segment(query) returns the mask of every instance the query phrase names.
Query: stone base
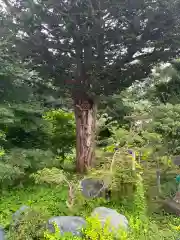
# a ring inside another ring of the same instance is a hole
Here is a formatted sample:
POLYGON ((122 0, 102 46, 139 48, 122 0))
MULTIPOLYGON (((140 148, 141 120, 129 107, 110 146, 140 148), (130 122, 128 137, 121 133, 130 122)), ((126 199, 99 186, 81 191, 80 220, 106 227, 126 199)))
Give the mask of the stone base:
POLYGON ((167 201, 166 199, 163 203, 163 206, 166 211, 170 213, 177 215, 175 216, 180 216, 180 203, 177 203, 176 201, 169 199, 167 201))

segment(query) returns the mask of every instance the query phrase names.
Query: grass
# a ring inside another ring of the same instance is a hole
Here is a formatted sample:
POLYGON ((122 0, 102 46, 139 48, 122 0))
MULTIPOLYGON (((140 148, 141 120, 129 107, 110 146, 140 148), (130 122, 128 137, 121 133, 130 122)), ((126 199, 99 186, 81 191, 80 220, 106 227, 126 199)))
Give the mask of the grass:
POLYGON ((12 214, 23 205, 32 206, 41 210, 49 215, 53 216, 56 215, 67 215, 68 213, 68 209, 66 206, 67 192, 67 188, 65 187, 60 187, 40 186, 27 186, 29 187, 18 189, 19 188, 13 189, 9 191, 4 191, 1 193, 0 204, 0 225, 6 226, 11 220, 12 214))
MULTIPOLYGON (((108 207, 116 210, 127 217, 130 224, 131 236, 128 235, 124 240, 145 240, 143 239, 152 240, 158 239, 166 240, 173 239, 178 240, 174 237, 179 230, 175 230, 175 235, 173 228, 180 226, 180 219, 173 216, 165 215, 161 211, 160 213, 147 216, 146 205, 147 204, 144 197, 144 187, 142 182, 138 182, 136 192, 133 199, 124 198, 123 200, 116 197, 109 201, 105 201, 104 199, 86 200, 80 195, 76 195, 75 206, 71 210, 67 207, 66 203, 68 196, 68 188, 64 185, 59 186, 49 185, 28 185, 20 188, 9 189, 2 191, 0 199, 0 225, 6 227, 10 224, 12 218, 12 214, 23 205, 32 206, 33 208, 38 210, 48 217, 56 216, 71 215, 83 216, 85 218, 90 216, 90 214, 95 207, 102 206, 108 207), (148 238, 144 238, 145 234, 148 238)), ((95 230, 91 229, 89 230, 93 232, 95 230)))
MULTIPOLYGON (((33 207, 38 209, 50 216, 54 216, 67 215, 72 214, 66 205, 66 200, 68 195, 67 188, 64 186, 52 187, 54 186, 40 186, 36 185, 34 186, 30 186, 22 188, 11 189, 10 191, 4 191, 1 193, 0 204, 0 225, 6 226, 10 223, 13 213, 23 205, 33 206, 33 207)), ((128 202, 121 203, 117 201, 118 202, 107 202, 102 199, 88 201, 78 198, 76 203, 77 207, 73 213, 74 215, 87 216, 91 212, 94 207, 101 206, 105 206, 113 208, 117 210, 123 214, 130 216, 132 215, 132 211, 130 205, 128 211, 128 202)), ((158 225, 163 229, 167 228, 167 224, 172 223, 172 225, 176 225, 180 224, 180 220, 172 216, 166 216, 162 214, 157 214, 152 216, 158 225)))

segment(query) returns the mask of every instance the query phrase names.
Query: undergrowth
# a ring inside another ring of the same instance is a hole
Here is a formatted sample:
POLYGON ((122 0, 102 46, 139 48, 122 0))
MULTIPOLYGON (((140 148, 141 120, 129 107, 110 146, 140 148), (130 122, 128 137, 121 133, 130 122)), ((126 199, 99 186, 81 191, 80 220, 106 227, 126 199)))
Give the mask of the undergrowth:
POLYGON ((82 235, 81 237, 73 236, 72 235, 68 233, 62 236, 61 237, 60 233, 57 226, 56 229, 55 227, 56 231, 54 234, 47 232, 44 233, 44 238, 47 240, 160 240, 167 240, 171 239, 172 240, 176 240, 179 235, 179 231, 178 227, 174 228, 173 227, 169 225, 169 228, 165 230, 161 230, 159 226, 152 220, 144 218, 145 219, 140 219, 140 218, 134 215, 134 216, 129 217, 129 229, 130 230, 126 231, 120 228, 117 232, 111 231, 110 233, 109 229, 108 220, 102 228, 102 226, 98 218, 94 217, 91 217, 86 219, 87 223, 86 228, 82 229, 82 235))
POLYGON ((60 186, 56 187, 43 185, 11 190, 12 191, 4 191, 1 196, 0 207, 0 222, 6 227, 11 221, 12 214, 23 205, 27 205, 33 207, 33 209, 38 209, 38 212, 33 215, 27 215, 25 219, 21 221, 21 227, 19 230, 16 240, 34 239, 55 240, 116 240, 157 240, 170 240, 168 239, 177 240, 179 235, 179 231, 180 219, 170 216, 160 215, 148 217, 147 213, 147 209, 143 186, 141 178, 139 178, 134 199, 129 202, 129 208, 127 208, 128 202, 112 201, 107 201, 102 198, 97 199, 87 200, 79 196, 76 197, 76 202, 74 208, 71 212, 67 207, 66 203, 68 188, 64 186, 60 186), (61 236, 57 228, 55 234, 51 234, 44 230, 44 233, 35 230, 40 228, 37 226, 44 224, 44 220, 51 216, 62 216, 64 215, 76 215, 85 217, 87 221, 87 225, 85 229, 83 229, 83 235, 81 238, 72 236, 68 234, 61 236), (129 222, 129 230, 126 232, 121 230, 116 237, 108 231, 108 226, 102 228, 97 218, 88 217, 92 211, 96 206, 103 206, 112 208, 116 210, 127 217, 129 222), (35 232, 42 235, 32 237, 35 232), (31 216, 35 216, 35 220, 31 220, 31 216), (39 213, 43 213, 41 217, 39 213))
POLYGON ((6 226, 8 225, 11 220, 12 214, 16 211, 23 205, 32 206, 39 209, 48 214, 53 215, 66 215, 70 212, 68 212, 68 208, 66 207, 67 191, 66 187, 60 186, 62 187, 44 186, 46 185, 42 186, 27 186, 29 187, 18 189, 20 188, 13 189, 10 191, 3 191, 0 198, 0 221, 1 225, 6 226))
MULTIPOLYGON (((33 186, 28 185, 21 188, 9 189, 2 191, 0 202, 0 223, 8 230, 9 238, 11 240, 72 240, 145 240, 154 240, 158 239, 167 240, 171 239, 176 240, 179 235, 179 230, 180 220, 177 218, 159 214, 150 216, 148 212, 148 206, 145 194, 146 191, 144 183, 140 173, 135 176, 135 188, 133 195, 119 198, 118 195, 108 201, 104 198, 90 199, 85 199, 80 191, 76 191, 75 196, 75 200, 72 208, 69 208, 67 204, 67 200, 69 196, 69 188, 68 184, 61 184, 62 180, 58 174, 54 175, 50 174, 51 178, 47 178, 47 173, 55 173, 51 171, 45 171, 46 181, 43 181, 43 186, 38 180, 38 184, 33 186), (85 218, 87 222, 86 228, 82 230, 82 237, 75 237, 68 234, 61 236, 57 227, 56 232, 52 234, 46 231, 45 223, 47 219, 53 216, 68 216, 81 216, 85 218), (108 224, 103 227, 102 226, 97 218, 89 217, 94 208, 99 206, 102 206, 111 208, 126 216, 129 222, 129 226, 128 231, 119 230, 116 234, 110 231, 109 230, 108 224), (18 228, 12 228, 11 224, 12 218, 12 214, 23 205, 29 206, 36 211, 32 211, 21 219, 18 228)), ((74 178, 76 178, 76 184, 79 177, 76 175, 72 175, 70 180, 73 182, 74 178)), ((36 181, 38 176, 45 177, 42 175, 36 175, 36 181)), ((66 183, 70 183, 67 179, 66 183)))

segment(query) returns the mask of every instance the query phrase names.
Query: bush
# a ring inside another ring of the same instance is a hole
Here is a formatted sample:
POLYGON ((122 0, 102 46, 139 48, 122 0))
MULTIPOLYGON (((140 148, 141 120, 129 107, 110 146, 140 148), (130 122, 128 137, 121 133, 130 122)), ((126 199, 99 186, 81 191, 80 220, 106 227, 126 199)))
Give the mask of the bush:
MULTIPOLYGON (((97 217, 90 217, 86 219, 87 223, 87 224, 86 228, 82 229, 82 237, 73 236, 72 234, 68 233, 61 236, 57 226, 55 226, 56 232, 52 234, 47 232, 46 231, 44 235, 46 240, 88 240, 113 240, 115 239, 115 235, 114 233, 109 231, 108 221, 103 227, 102 227, 101 223, 97 217)), ((120 234, 122 235, 120 236, 125 236, 128 234, 125 232, 120 230, 118 234, 116 234, 116 238, 120 234)))
POLYGON ((0 162, 0 184, 1 188, 3 186, 8 186, 12 184, 17 180, 24 176, 24 172, 22 171, 17 167, 10 164, 4 163, 5 162, 0 162))
POLYGON ((6 163, 10 164, 14 167, 15 166, 24 171, 30 173, 36 171, 45 167, 52 166, 55 164, 55 159, 53 163, 53 159, 55 158, 53 153, 50 150, 44 151, 40 149, 21 149, 15 148, 17 149, 13 149, 3 157, 3 161, 6 163))
MULTIPOLYGON (((105 206, 116 209, 127 217, 129 221, 129 229, 128 234, 124 233, 124 240, 170 240, 178 240, 178 233, 179 218, 169 217, 162 215, 161 219, 158 219, 155 215, 151 220, 146 214, 146 205, 142 186, 136 189, 135 200, 127 203, 126 210, 128 205, 133 205, 129 212, 124 211, 120 201, 116 202, 113 201, 107 202, 103 199, 84 200, 83 203, 78 197, 77 201, 79 206, 75 206, 74 212, 70 212, 66 206, 67 194, 68 189, 63 186, 59 187, 35 186, 22 189, 11 190, 11 192, 3 192, 0 203, 0 221, 3 226, 7 226, 10 221, 13 212, 17 210, 21 205, 34 206, 42 212, 48 212, 48 215, 53 216, 71 215, 72 214, 78 216, 80 214, 84 216, 90 215, 93 209, 98 206, 105 206)), ((80 239, 72 237, 69 233, 63 237, 59 237, 59 232, 57 231, 56 235, 48 233, 39 239, 54 240, 90 240, 85 236, 92 234, 93 237, 99 226, 94 218, 87 219, 88 225, 86 229, 84 229, 84 237, 80 239)), ((32 231, 36 230, 36 228, 30 225, 28 221, 22 221, 24 225, 26 222, 32 231)), ((25 227, 27 235, 29 237, 28 227, 25 227)), ((101 229, 101 233, 105 234, 106 230, 101 229)), ((29 240, 30 238, 25 238, 22 240, 29 240)), ((41 217, 39 219, 46 219, 46 215, 45 218, 41 217)), ((107 238, 107 239, 111 237, 111 233, 107 238)), ((30 235, 36 236, 34 233, 30 235)), ((33 224, 32 220, 30 224, 33 224)), ((117 240, 123 240, 121 238, 117 240)))
POLYGON ((44 114, 43 118, 51 124, 51 129, 49 129, 50 136, 51 140, 52 150, 57 154, 65 158, 65 155, 70 153, 75 146, 75 121, 73 113, 69 112, 66 112, 62 110, 51 110, 53 111, 49 111, 44 114))
POLYGON ((3 106, 0 105, 0 113, 1 117, 0 120, 0 129, 3 130, 6 136, 6 141, 2 142, 2 145, 5 149, 18 148, 28 149, 37 148, 46 150, 49 146, 49 138, 47 130, 49 128, 49 124, 42 118, 43 111, 43 107, 39 104, 30 101, 30 103, 16 104, 9 105, 7 104, 3 106))
POLYGON ((67 233, 62 236, 60 236, 60 234, 58 226, 57 227, 54 223, 55 231, 55 233, 49 233, 47 230, 44 234, 44 239, 47 240, 83 240, 81 239, 83 238, 74 236, 70 233, 67 233))
POLYGON ((11 226, 8 237, 9 240, 30 240, 41 239, 46 228, 47 217, 45 216, 41 213, 32 209, 29 210, 24 212, 15 224, 11 226))
MULTIPOLYGON (((3 117, 0 122, 0 126, 5 131, 0 131, 0 186, 7 186, 16 184, 23 180, 28 180, 29 173, 30 174, 46 167, 61 167, 65 159, 71 160, 71 165, 74 158, 69 155, 72 151, 75 145, 75 123, 73 113, 67 113, 61 110, 53 110, 45 113, 42 120, 42 111, 33 106, 26 107, 20 105, 8 110, 8 113, 3 115, 3 117)), ((3 113, 7 113, 4 110, 3 113)))
POLYGON ((44 168, 45 167, 49 167, 57 165, 58 167, 59 163, 59 162, 51 151, 45 151, 38 149, 19 149, 15 148, 17 149, 13 149, 2 156, 0 158, 0 185, 3 186, 8 186, 13 185, 22 181, 26 180, 27 182, 29 174, 44 168))

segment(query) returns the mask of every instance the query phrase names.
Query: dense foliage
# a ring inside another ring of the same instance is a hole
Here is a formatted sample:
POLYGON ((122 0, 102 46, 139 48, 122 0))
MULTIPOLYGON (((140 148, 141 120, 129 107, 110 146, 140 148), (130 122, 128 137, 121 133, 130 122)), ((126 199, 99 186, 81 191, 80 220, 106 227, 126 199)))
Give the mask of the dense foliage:
MULTIPOLYGON (((21 101, 14 103, 8 98, 2 101, 0 124, 1 128, 1 159, 0 182, 3 189, 0 204, 0 222, 8 228, 12 213, 22 205, 28 205, 35 209, 22 219, 21 226, 16 234, 14 229, 9 230, 10 239, 17 238, 24 239, 31 235, 36 238, 43 234, 45 239, 59 239, 59 232, 56 237, 39 228, 39 232, 35 231, 36 227, 42 224, 49 216, 61 214, 70 215, 74 214, 86 216, 97 204, 115 208, 128 216, 132 231, 129 235, 121 233, 125 239, 143 239, 144 233, 149 234, 149 238, 157 236, 161 239, 172 239, 176 237, 179 221, 175 218, 152 214, 157 207, 152 198, 159 196, 163 197, 174 196, 176 189, 175 177, 178 172, 171 160, 173 155, 179 154, 178 133, 179 126, 178 122, 179 104, 156 104, 149 99, 144 100, 144 96, 139 101, 139 95, 132 93, 139 88, 134 87, 110 99, 111 109, 106 108, 109 99, 103 97, 98 114, 97 160, 96 169, 89 173, 92 176, 107 177, 112 190, 112 198, 109 203, 102 199, 89 201, 80 198, 77 186, 79 177, 67 173, 74 168, 75 128, 75 122, 73 114, 70 110, 54 109, 49 109, 36 100, 32 101, 21 101), (136 164, 136 171, 144 171, 143 186, 133 174, 131 160, 127 154, 127 149, 134 149, 139 160, 136 164), (161 171, 161 193, 157 184, 156 173, 157 169, 161 171), (164 219, 164 223, 159 227, 158 217, 164 219), (120 108, 126 117, 118 116, 120 108), (115 145, 118 150, 113 161, 114 149, 115 145), (71 188, 75 190, 73 197, 69 195, 71 188), (15 186, 15 190, 8 190, 7 186, 15 186), (140 215, 147 218, 147 222, 142 221, 140 215), (146 207, 151 216, 154 220, 148 218, 146 207), (134 201, 130 205, 128 200, 134 197, 134 201), (35 180, 37 185, 32 187, 31 183, 35 180), (134 192, 134 186, 138 186, 138 192, 134 192), (43 179, 37 181, 38 173, 43 179), (66 181, 60 181, 63 175, 66 181), (57 188, 61 183, 64 187, 57 188), (45 215, 40 215, 42 209, 45 215), (168 225, 169 231, 165 230, 168 225)), ((98 225, 98 220, 90 219, 89 226, 85 231, 85 238, 94 239, 98 225)), ((100 238, 108 237, 113 239, 106 229, 102 229, 100 238)))
MULTIPOLYGON (((137 80, 141 81, 149 75, 154 64, 161 62, 165 62, 177 56, 179 49, 179 17, 178 13, 179 1, 168 1, 162 0, 150 1, 107 1, 101 0, 100 2, 96 0, 58 1, 54 0, 44 1, 18 1, 14 2, 5 0, 6 13, 2 21, 2 29, 11 36, 8 46, 8 48, 12 55, 19 57, 25 61, 28 66, 38 71, 42 78, 55 88, 60 93, 64 95, 69 92, 74 104, 77 132, 76 151, 77 171, 84 172, 93 165, 94 155, 95 155, 94 148, 97 100, 101 95, 111 95, 130 86, 137 80)), ((41 86, 41 92, 45 88, 41 86)))
POLYGON ((174 58, 179 54, 179 1, 116 1, 79 0, 75 1, 18 1, 10 2, 6 0, 0 18, 0 105, 0 228, 4 226, 8 239, 13 240, 64 240, 68 239, 85 240, 133 240, 178 239, 180 220, 170 210, 164 207, 165 199, 178 199, 179 183, 178 176, 180 163, 175 165, 173 160, 175 156, 178 163, 180 152, 180 104, 179 100, 180 86, 180 67, 179 60, 174 58), (75 237, 69 234, 60 237, 58 226, 55 233, 47 232, 46 223, 51 216, 83 216, 87 221, 87 226, 82 231, 82 237, 75 237), (126 216, 129 222, 129 228, 127 232, 120 229, 116 239, 106 224, 103 228, 98 219, 89 216, 96 206, 103 206, 115 209, 126 216), (89 199, 83 198, 80 186, 81 180, 88 177, 103 180, 105 187, 101 197, 89 199), (88 169, 85 175, 79 174, 75 171, 76 163, 81 164, 94 155, 93 150, 95 144, 96 159, 92 168, 88 169), (17 225, 13 225, 12 214, 24 205, 29 206, 29 210, 21 216, 17 225), (90 104, 90 108, 82 108, 85 99, 90 104), (97 126, 94 122, 97 111, 97 126), (172 62, 165 63, 173 58, 172 62))

